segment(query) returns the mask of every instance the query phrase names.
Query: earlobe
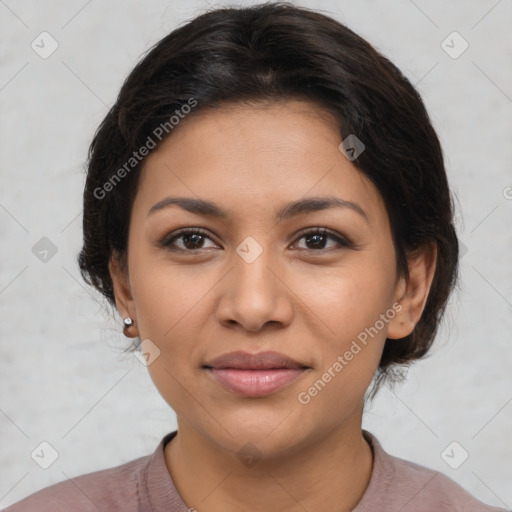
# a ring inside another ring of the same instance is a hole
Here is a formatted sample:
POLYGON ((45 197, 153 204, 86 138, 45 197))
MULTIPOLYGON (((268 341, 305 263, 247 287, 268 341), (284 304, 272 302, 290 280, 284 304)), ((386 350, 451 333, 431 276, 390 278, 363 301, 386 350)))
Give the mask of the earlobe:
POLYGON ((437 257, 437 246, 435 243, 417 251, 412 255, 408 257, 409 278, 401 277, 396 288, 395 301, 400 303, 401 309, 391 321, 388 328, 387 338, 394 339, 401 339, 411 334, 420 319, 426 304, 435 272, 437 257))

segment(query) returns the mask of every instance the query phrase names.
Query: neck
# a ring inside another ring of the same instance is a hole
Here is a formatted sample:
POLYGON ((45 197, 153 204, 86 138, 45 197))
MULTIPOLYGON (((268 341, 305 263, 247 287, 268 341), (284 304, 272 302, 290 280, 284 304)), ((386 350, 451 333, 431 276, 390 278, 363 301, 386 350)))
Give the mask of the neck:
POLYGON ((361 415, 359 421, 349 420, 318 439, 305 443, 305 447, 293 453, 249 462, 245 465, 233 454, 221 448, 189 426, 178 421, 178 434, 165 447, 166 464, 177 489, 187 506, 200 512, 232 512, 247 509, 248 503, 256 510, 283 512, 302 510, 310 512, 330 511, 343 512, 352 510, 360 500, 368 485, 371 475, 373 460, 371 449, 361 433, 361 415))

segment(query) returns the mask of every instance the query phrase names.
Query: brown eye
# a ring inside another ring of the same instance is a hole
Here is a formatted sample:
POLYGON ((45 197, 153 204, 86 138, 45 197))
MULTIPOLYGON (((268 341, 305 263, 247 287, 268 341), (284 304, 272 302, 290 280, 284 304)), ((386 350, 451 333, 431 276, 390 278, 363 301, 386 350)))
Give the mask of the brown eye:
POLYGON ((206 240, 211 240, 206 231, 197 228, 195 229, 185 229, 175 234, 170 238, 166 237, 160 242, 160 246, 174 250, 178 250, 194 252, 209 248, 204 246, 206 240), (178 241, 182 243, 179 244, 175 243, 178 241))
POLYGON ((316 228, 302 234, 299 240, 305 239, 305 250, 318 251, 332 249, 333 247, 325 247, 329 239, 334 241, 334 248, 337 246, 340 247, 348 248, 352 247, 351 242, 347 239, 330 231, 325 228, 316 228))
MULTIPOLYGON (((181 230, 169 237, 165 237, 159 244, 162 247, 171 250, 187 252, 197 252, 212 248, 205 246, 208 240, 213 242, 212 238, 208 236, 208 232, 199 228, 191 229, 190 228, 181 230)), ((338 248, 349 248, 353 247, 352 243, 346 238, 324 228, 315 228, 301 234, 299 240, 305 240, 306 247, 299 247, 300 250, 304 250, 316 252, 332 250, 338 248), (328 247, 329 241, 335 242, 328 247)))

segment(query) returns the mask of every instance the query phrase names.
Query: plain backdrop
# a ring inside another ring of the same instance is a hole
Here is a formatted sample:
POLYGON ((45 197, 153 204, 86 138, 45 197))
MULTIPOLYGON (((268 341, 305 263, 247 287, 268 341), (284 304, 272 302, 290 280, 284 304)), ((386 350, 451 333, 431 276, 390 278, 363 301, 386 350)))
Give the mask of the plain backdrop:
MULTIPOLYGON (((88 472, 114 466, 153 452, 162 435, 176 428, 174 413, 158 394, 145 368, 134 355, 122 355, 120 348, 129 341, 123 337, 119 318, 114 322, 99 295, 82 282, 75 259, 81 245, 82 199, 86 153, 93 133, 114 101, 125 77, 149 47, 180 24, 217 4, 213 0, 147 1, 53 1, 1 0, 0 5, 0 224, 1 246, 0 275, 0 509, 48 485, 88 472), (59 455, 49 469, 42 469, 30 455, 48 441, 59 455), (40 56, 51 49, 52 39, 59 47, 48 57, 40 56)), ((512 0, 406 0, 312 1, 297 2, 324 12, 347 24, 392 60, 420 90, 443 146, 449 179, 457 200, 457 227, 462 245, 460 290, 453 295, 431 356, 409 369, 407 384, 382 390, 365 414, 364 427, 373 432, 388 452, 446 473, 482 501, 512 509, 512 256, 512 74, 512 0)))

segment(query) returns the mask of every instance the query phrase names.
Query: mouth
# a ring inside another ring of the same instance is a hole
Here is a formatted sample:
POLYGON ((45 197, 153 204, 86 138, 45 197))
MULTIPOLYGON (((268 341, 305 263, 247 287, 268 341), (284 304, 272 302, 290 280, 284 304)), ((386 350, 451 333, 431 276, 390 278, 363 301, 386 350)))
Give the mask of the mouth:
POLYGON ((305 373, 308 367, 283 354, 275 352, 264 352, 253 354, 242 352, 232 352, 214 359, 203 366, 214 379, 225 388, 238 395, 248 397, 262 397, 278 391, 291 383, 305 373))

